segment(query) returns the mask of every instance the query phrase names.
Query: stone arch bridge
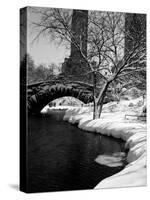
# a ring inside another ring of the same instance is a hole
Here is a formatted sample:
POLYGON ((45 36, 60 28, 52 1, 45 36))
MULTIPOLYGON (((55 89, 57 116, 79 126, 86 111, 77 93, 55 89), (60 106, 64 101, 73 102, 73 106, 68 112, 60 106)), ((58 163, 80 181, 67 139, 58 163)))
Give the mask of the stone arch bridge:
POLYGON ((40 113, 40 112, 44 106, 45 106, 50 102, 58 98, 66 96, 71 96, 76 98, 80 100, 84 103, 88 103, 93 101, 93 86, 90 84, 85 83, 80 81, 64 81, 56 80, 53 80, 49 81, 44 81, 27 85, 27 100, 28 100, 27 104, 28 108, 28 112, 33 113, 40 113))

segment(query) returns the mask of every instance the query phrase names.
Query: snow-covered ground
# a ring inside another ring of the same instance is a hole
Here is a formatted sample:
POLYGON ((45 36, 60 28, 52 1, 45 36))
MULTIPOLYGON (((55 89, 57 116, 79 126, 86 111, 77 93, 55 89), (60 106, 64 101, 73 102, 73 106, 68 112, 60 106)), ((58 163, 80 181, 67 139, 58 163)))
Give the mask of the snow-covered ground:
POLYGON ((51 110, 63 110, 72 108, 72 106, 55 106, 49 107, 47 104, 41 111, 42 114, 47 113, 51 110))
MULTIPOLYGON (((113 188, 118 187, 141 186, 146 186, 146 173, 147 175, 146 166, 146 122, 139 120, 135 117, 129 116, 129 118, 124 116, 129 114, 136 115, 141 114, 142 110, 142 99, 138 98, 138 99, 127 101, 123 100, 119 103, 113 102, 107 103, 109 104, 104 105, 103 112, 101 116, 101 119, 97 119, 93 120, 92 117, 93 115, 91 107, 85 107, 75 108, 71 107, 67 109, 64 119, 65 120, 71 123, 78 123, 78 127, 81 129, 93 132, 101 133, 101 134, 115 137, 116 138, 120 138, 127 142, 125 147, 129 149, 127 157, 127 161, 128 163, 124 169, 118 173, 101 181, 95 188, 113 188)), ((95 162, 100 163, 101 161, 101 156, 99 155, 95 160, 95 162)))

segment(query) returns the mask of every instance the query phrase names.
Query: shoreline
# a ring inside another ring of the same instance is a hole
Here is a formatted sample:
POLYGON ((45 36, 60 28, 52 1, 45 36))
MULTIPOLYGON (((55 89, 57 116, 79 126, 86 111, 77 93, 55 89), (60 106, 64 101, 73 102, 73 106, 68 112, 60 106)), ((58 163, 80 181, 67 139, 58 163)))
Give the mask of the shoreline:
MULTIPOLYGON (((114 188, 125 187, 142 186, 146 186, 147 182, 146 181, 147 177, 146 162, 146 124, 139 121, 125 120, 124 117, 126 112, 109 112, 103 113, 100 119, 92 120, 92 115, 91 108, 87 107, 82 107, 80 108, 68 108, 65 113, 64 120, 69 122, 73 124, 77 123, 79 128, 87 131, 100 133, 103 135, 105 135, 123 139, 125 142, 125 147, 129 150, 127 156, 127 161, 128 163, 123 170, 118 173, 103 180, 94 187, 95 189, 104 188, 114 188)), ((97 163, 99 158, 97 157, 95 160, 97 163)))

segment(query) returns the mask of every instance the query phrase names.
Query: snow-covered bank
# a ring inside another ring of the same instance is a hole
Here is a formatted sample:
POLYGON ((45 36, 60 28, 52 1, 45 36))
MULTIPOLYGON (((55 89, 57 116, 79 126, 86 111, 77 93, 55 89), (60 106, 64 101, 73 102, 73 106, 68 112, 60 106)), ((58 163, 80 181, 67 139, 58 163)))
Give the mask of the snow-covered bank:
MULTIPOLYGON (((101 134, 123 139, 126 143, 126 148, 130 148, 127 157, 128 165, 120 172, 112 176, 105 179, 98 184, 95 188, 111 188, 118 187, 141 186, 145 186, 146 184, 146 127, 146 123, 136 120, 129 120, 125 119, 125 114, 132 113, 137 113, 141 111, 138 106, 133 109, 129 106, 131 102, 123 101, 125 102, 119 102, 121 103, 116 105, 118 106, 114 106, 114 111, 112 111, 112 104, 109 104, 104 107, 104 111, 102 114, 101 119, 92 120, 92 114, 91 108, 69 108, 66 112, 65 117, 64 115, 64 120, 68 121, 71 123, 78 123, 78 127, 81 129, 93 132, 101 133, 101 134)), ((99 163, 99 156, 94 160, 99 163)))
MULTIPOLYGON (((47 104, 41 111, 42 114, 46 114, 47 113, 51 110, 64 110, 68 109, 73 108, 72 106, 55 106, 49 107, 47 104)), ((74 108, 75 108, 76 107, 74 107, 74 108)))

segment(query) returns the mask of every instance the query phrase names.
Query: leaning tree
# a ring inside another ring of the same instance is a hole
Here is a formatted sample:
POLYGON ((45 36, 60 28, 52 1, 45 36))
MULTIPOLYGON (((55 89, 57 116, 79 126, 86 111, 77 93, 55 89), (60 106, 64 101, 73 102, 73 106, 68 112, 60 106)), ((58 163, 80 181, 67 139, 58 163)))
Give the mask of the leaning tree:
POLYGON ((78 50, 83 58, 87 64, 88 68, 88 73, 84 74, 86 76, 91 74, 93 82, 93 93, 94 105, 93 118, 100 118, 104 101, 108 90, 108 88, 113 89, 115 84, 113 83, 119 83, 122 85, 129 83, 133 86, 140 82, 140 83, 145 79, 146 69, 146 44, 145 25, 145 21, 143 21, 143 18, 138 15, 138 23, 137 28, 133 28, 132 23, 130 28, 127 27, 125 21, 126 17, 126 13, 112 12, 108 12, 90 11, 88 17, 88 37, 87 39, 88 53, 86 56, 82 50, 82 41, 76 40, 75 34, 72 31, 71 24, 72 14, 72 10, 50 8, 52 9, 42 8, 33 10, 33 12, 38 14, 40 17, 38 21, 31 22, 34 28, 38 30, 38 33, 34 39, 34 40, 38 39, 42 35, 49 36, 51 39, 56 41, 61 44, 63 43, 67 46, 71 44, 75 46, 78 50), (129 41, 130 45, 127 45, 127 41, 129 41), (142 28, 138 28, 140 24, 142 28))

